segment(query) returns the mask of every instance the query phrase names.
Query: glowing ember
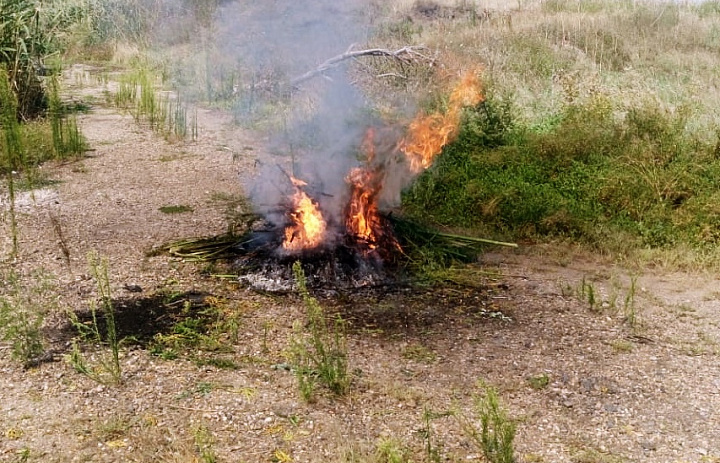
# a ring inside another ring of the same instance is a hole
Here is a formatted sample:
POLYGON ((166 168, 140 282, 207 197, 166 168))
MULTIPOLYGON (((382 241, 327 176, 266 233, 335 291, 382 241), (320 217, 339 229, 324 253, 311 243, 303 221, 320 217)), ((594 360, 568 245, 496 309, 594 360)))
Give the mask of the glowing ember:
POLYGON ((473 106, 481 103, 484 99, 479 81, 475 72, 468 72, 451 94, 448 111, 444 114, 436 113, 428 115, 422 114, 416 117, 409 125, 407 135, 400 143, 399 148, 407 157, 412 171, 417 173, 428 168, 446 144, 452 141, 457 134, 460 122, 462 108, 466 106, 473 106))
POLYGON ((308 185, 303 181, 290 176, 290 180, 295 187, 296 191, 292 198, 293 209, 289 214, 291 222, 285 229, 285 238, 282 245, 285 250, 292 251, 297 251, 314 248, 321 244, 325 237, 327 225, 317 205, 300 187, 308 185))

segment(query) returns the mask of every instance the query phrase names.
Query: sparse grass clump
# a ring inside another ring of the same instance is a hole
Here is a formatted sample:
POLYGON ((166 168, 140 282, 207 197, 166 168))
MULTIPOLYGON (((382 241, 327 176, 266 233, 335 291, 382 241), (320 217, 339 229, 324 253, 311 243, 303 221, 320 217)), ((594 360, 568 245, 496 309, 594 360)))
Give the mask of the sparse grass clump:
POLYGON ((57 76, 53 76, 50 80, 49 109, 48 114, 52 131, 53 150, 55 158, 62 159, 72 156, 78 156, 84 153, 87 149, 87 143, 80 131, 78 126, 76 117, 68 112, 67 108, 62 103, 59 92, 59 84, 57 76))
POLYGON ((37 363, 39 358, 45 353, 45 341, 42 328, 45 319, 48 314, 57 305, 52 278, 40 270, 24 277, 12 271, 0 275, 1 282, 4 290, 0 297, 0 340, 10 342, 12 357, 26 367, 37 363))
POLYGON ((120 362, 120 340, 116 326, 115 309, 111 296, 107 259, 101 259, 94 253, 89 256, 90 270, 96 281, 100 310, 99 314, 104 320, 104 329, 101 333, 98 317, 97 303, 93 302, 91 306, 92 320, 87 324, 80 322, 76 314, 70 314, 72 324, 78 331, 80 340, 86 342, 94 344, 96 348, 103 349, 105 346, 110 349, 110 353, 99 351, 90 359, 84 354, 80 348, 78 340, 74 341, 71 353, 68 358, 71 365, 80 373, 99 383, 104 384, 116 385, 122 383, 122 370, 120 362))
POLYGON ((315 298, 310 295, 306 285, 306 277, 299 261, 294 263, 293 268, 299 293, 302 297, 306 311, 307 323, 305 328, 299 321, 295 323, 293 336, 290 341, 288 356, 298 381, 299 389, 304 400, 312 401, 315 390, 315 386, 318 382, 323 385, 333 393, 338 395, 346 393, 350 385, 350 378, 348 370, 348 359, 346 335, 344 329, 344 321, 338 316, 332 317, 328 316, 315 298))
POLYGON ((516 430, 516 424, 507 414, 501 404, 496 389, 481 383, 482 390, 476 399, 476 409, 479 420, 479 429, 469 421, 463 423, 465 431, 475 444, 482 452, 487 461, 494 463, 512 463, 516 461, 514 455, 514 441, 516 430))
POLYGON ((171 205, 167 206, 163 206, 159 208, 160 212, 167 214, 177 214, 191 212, 194 210, 191 206, 183 205, 171 205))
POLYGON ((179 95, 169 92, 161 92, 162 77, 160 73, 143 66, 135 70, 122 75, 119 81, 119 88, 113 96, 114 104, 118 107, 130 111, 138 123, 146 124, 151 129, 161 134, 170 140, 179 140, 189 138, 194 141, 198 137, 197 114, 194 112, 188 115, 188 105, 179 95))

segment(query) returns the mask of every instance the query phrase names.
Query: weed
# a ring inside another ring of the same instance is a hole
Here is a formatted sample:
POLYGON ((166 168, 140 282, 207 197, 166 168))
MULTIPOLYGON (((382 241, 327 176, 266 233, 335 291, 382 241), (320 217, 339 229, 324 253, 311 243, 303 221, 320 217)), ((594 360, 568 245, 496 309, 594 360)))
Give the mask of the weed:
POLYGON ((581 285, 580 294, 582 298, 587 300, 591 310, 594 310, 596 303, 596 292, 595 288, 593 284, 587 281, 585 277, 582 278, 581 285))
POLYGON ((540 390, 545 388, 549 385, 550 379, 546 373, 541 373, 543 374, 534 375, 527 378, 528 383, 530 387, 536 390, 540 390))
POLYGON ((98 430, 100 435, 99 437, 104 441, 110 441, 119 439, 126 436, 133 424, 127 417, 119 416, 114 416, 100 423, 98 430))
POLYGON ((68 359, 72 366, 80 373, 101 384, 116 385, 122 383, 122 372, 119 355, 120 347, 120 340, 116 329, 115 316, 115 309, 111 297, 108 263, 106 259, 100 259, 96 253, 91 253, 88 258, 91 274, 95 278, 100 307, 100 314, 103 318, 105 326, 105 333, 101 333, 98 323, 98 316, 97 303, 93 302, 91 306, 91 321, 87 324, 80 322, 76 313, 70 313, 71 324, 79 331, 80 339, 101 345, 106 344, 110 349, 110 354, 99 352, 93 361, 89 362, 79 347, 77 339, 73 343, 73 347, 68 359))
POLYGON ((430 349, 424 346, 419 344, 410 345, 405 348, 402 353, 403 358, 414 361, 424 363, 431 363, 435 361, 437 357, 435 353, 430 349))
POLYGON ((131 111, 136 121, 145 123, 153 130, 163 135, 170 140, 177 140, 186 139, 189 133, 192 140, 196 140, 198 135, 197 110, 192 111, 192 119, 188 118, 188 107, 178 94, 167 92, 159 93, 157 89, 159 77, 156 73, 144 67, 133 72, 127 73, 120 78, 118 90, 113 97, 114 103, 117 107, 126 109, 131 111))
POLYGON ((17 100, 10 87, 8 73, 4 68, 0 66, 0 128, 2 128, 3 136, 0 145, 1 150, 0 167, 5 173, 9 197, 9 211, 12 240, 12 256, 16 255, 18 251, 18 229, 15 206, 15 173, 20 171, 25 162, 25 155, 21 140, 20 129, 16 116, 17 108, 17 100))
POLYGON ((293 270, 299 292, 303 300, 306 311, 308 333, 304 330, 300 322, 294 323, 294 332, 290 341, 288 356, 298 381, 300 392, 304 400, 311 401, 315 390, 315 383, 320 382, 332 392, 339 395, 347 392, 350 384, 350 380, 348 372, 347 345, 344 322, 339 316, 331 318, 327 316, 317 300, 309 294, 306 284, 306 278, 300 262, 296 261, 293 266, 293 270))
POLYGON ((615 455, 590 448, 581 450, 575 453, 571 458, 572 463, 621 463, 626 460, 615 455))
POLYGON ((480 450, 488 461, 492 463, 514 463, 514 441, 516 430, 516 423, 508 417, 506 411, 502 408, 499 398, 495 389, 480 382, 481 394, 477 396, 475 406, 480 422, 480 429, 468 421, 462 423, 466 433, 480 450))
POLYGON ((192 207, 185 205, 170 205, 168 206, 163 206, 159 208, 159 211, 165 214, 177 214, 189 212, 193 212, 194 209, 192 207))
POLYGON ((59 90, 59 85, 57 76, 53 75, 50 80, 49 114, 52 131, 53 148, 56 158, 63 159, 71 155, 77 156, 87 151, 87 144, 78 127, 76 117, 68 117, 60 99, 59 90))
POLYGON ((206 426, 199 426, 194 431, 194 440, 197 453, 200 458, 202 463, 216 463, 218 460, 213 448, 214 442, 214 438, 206 426))
POLYGON ((181 293, 172 287, 172 281, 166 289, 155 297, 160 305, 173 312, 171 325, 161 332, 155 333, 149 344, 150 353, 166 360, 173 360, 183 355, 199 366, 209 365, 224 369, 235 369, 238 365, 231 359, 218 354, 233 352, 228 343, 237 343, 241 321, 239 309, 229 303, 226 299, 212 296, 189 293, 181 293))
POLYGON ((29 313, 26 308, 17 306, 5 298, 0 298, 0 332, 2 335, 1 339, 5 341, 10 341, 12 345, 12 354, 15 359, 27 363, 39 356, 44 352, 43 338, 40 330, 43 322, 43 317, 41 313, 29 313))
POLYGON ((615 353, 627 353, 633 351, 633 345, 630 341, 623 339, 617 339, 610 342, 610 345, 615 353))
POLYGON ((46 315, 56 303, 53 292, 52 278, 40 271, 33 273, 31 283, 24 283, 22 278, 12 271, 2 277, 6 292, 6 296, 0 296, 0 339, 11 342, 12 354, 13 358, 21 362, 27 367, 35 363, 38 358, 44 353, 44 341, 41 329, 46 315))
POLYGON ((635 298, 637 285, 637 277, 633 276, 630 282, 630 286, 624 301, 623 310, 625 315, 625 319, 629 326, 634 330, 639 326, 639 321, 635 302, 635 298))
POLYGON ((269 352, 268 343, 267 345, 268 336, 273 325, 274 324, 270 321, 265 321, 262 325, 263 329, 262 346, 262 351, 263 353, 267 353, 269 352))
POLYGON ((25 367, 35 364, 44 352, 44 343, 42 327, 46 315, 51 311, 57 308, 57 296, 54 277, 41 269, 33 271, 29 276, 21 275, 12 270, 5 273, 0 273, 0 280, 4 289, 4 295, 0 296, 0 339, 11 342, 13 358, 23 362, 25 367))
POLYGON ((409 452, 400 442, 393 438, 381 438, 376 442, 375 460, 379 463, 405 463, 409 461, 409 452))
POLYGON ((424 408, 422 418, 424 422, 424 427, 419 431, 425 442, 425 453, 429 462, 438 463, 443 460, 442 453, 442 447, 441 443, 437 442, 433 433, 432 420, 437 418, 444 417, 450 414, 449 412, 441 413, 436 413, 427 408, 424 408))

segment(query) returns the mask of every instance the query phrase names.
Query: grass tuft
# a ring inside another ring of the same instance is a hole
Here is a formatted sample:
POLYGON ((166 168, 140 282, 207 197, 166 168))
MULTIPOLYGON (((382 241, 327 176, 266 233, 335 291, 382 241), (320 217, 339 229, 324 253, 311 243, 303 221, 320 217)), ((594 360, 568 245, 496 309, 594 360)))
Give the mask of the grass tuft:
POLYGON ((315 298, 311 296, 307 288, 305 274, 299 261, 292 266, 297 286, 305 306, 307 319, 307 332, 300 323, 296 321, 288 352, 288 358, 295 373, 302 398, 307 401, 314 400, 315 386, 318 382, 323 385, 334 394, 339 395, 345 394, 348 390, 350 385, 350 378, 348 370, 348 363, 347 340, 345 330, 345 321, 338 315, 332 318, 328 316, 315 298))
POLYGON ((467 420, 462 424, 466 433, 481 451, 489 463, 514 463, 514 441, 516 430, 516 424, 507 414, 501 405, 496 389, 481 383, 481 394, 476 397, 476 409, 480 424, 479 429, 467 420))

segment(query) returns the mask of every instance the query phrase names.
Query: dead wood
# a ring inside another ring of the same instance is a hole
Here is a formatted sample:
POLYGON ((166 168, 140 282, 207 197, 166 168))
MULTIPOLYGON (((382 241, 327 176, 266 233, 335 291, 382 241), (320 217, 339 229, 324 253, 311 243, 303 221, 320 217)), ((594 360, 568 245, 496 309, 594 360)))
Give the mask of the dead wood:
POLYGON ((360 58, 366 56, 385 57, 397 60, 404 64, 407 64, 418 61, 426 61, 430 63, 434 61, 431 57, 425 55, 420 52, 427 49, 419 46, 406 46, 396 50, 376 48, 352 51, 352 47, 344 53, 331 58, 322 63, 318 67, 299 76, 291 80, 290 83, 293 88, 304 82, 322 74, 332 68, 347 60, 360 58))

